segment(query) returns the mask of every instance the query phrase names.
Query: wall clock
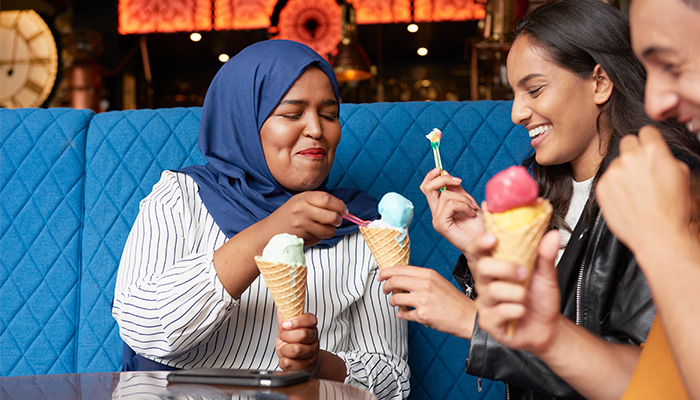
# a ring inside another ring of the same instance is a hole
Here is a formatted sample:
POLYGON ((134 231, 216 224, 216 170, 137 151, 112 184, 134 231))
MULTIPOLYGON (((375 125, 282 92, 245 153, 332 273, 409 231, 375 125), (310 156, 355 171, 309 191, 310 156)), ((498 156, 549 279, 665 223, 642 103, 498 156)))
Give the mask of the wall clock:
POLYGON ((0 12, 0 106, 8 108, 33 107, 40 107, 46 102, 55 84, 58 71, 58 54, 56 42, 50 28, 39 14, 32 10, 6 10, 0 12))

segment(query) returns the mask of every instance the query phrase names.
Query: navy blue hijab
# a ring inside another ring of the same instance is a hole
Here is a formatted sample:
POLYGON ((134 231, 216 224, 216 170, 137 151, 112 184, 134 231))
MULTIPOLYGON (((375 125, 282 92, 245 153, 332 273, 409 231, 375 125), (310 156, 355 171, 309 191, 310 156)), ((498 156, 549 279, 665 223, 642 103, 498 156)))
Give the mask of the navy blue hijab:
MULTIPOLYGON (((207 162, 205 166, 191 166, 180 170, 193 178, 200 188, 199 193, 203 202, 221 230, 230 238, 251 225, 267 217, 292 197, 295 193, 281 186, 272 175, 266 163, 259 135, 260 128, 301 74, 310 66, 318 67, 327 75, 332 84, 336 99, 340 101, 334 71, 327 61, 306 45, 289 40, 267 40, 250 45, 224 64, 213 79, 205 98, 202 112, 198 146, 207 162)), ((378 216, 376 199, 357 189, 342 189, 330 190, 326 188, 327 178, 317 190, 326 191, 345 202, 349 211, 363 219, 372 219, 378 216)), ((318 247, 331 247, 344 236, 358 230, 357 226, 344 221, 343 225, 337 229, 335 236, 318 243, 318 247)))

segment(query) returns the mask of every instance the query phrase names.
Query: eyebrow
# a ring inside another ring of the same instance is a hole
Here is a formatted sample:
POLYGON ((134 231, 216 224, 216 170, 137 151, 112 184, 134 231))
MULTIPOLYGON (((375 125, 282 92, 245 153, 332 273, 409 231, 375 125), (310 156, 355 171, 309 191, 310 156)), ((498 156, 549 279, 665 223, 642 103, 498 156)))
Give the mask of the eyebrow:
MULTIPOLYGON (((309 101, 305 100, 296 100, 292 99, 290 100, 284 100, 280 102, 280 105, 309 105, 310 103, 309 101)), ((324 99, 322 102, 323 105, 338 105, 337 101, 333 99, 324 99)))
POLYGON ((532 79, 538 77, 542 77, 546 75, 538 73, 534 73, 526 76, 519 80, 517 84, 518 87, 522 86, 528 81, 532 79))
POLYGON ((675 51, 671 50, 671 49, 655 46, 651 46, 647 48, 641 53, 641 57, 645 59, 653 58, 654 56, 666 54, 666 55, 675 54, 675 51))

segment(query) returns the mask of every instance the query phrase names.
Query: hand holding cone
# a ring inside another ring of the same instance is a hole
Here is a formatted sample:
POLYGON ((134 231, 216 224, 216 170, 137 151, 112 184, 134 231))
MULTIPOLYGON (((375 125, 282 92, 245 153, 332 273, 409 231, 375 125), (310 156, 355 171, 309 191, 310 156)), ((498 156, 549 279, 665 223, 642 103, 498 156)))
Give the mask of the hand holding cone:
MULTIPOLYGON (((497 243, 492 255, 496 259, 507 261, 526 267, 529 274, 523 285, 527 287, 529 284, 530 276, 534 268, 537 255, 537 250, 542 236, 546 233, 552 211, 552 207, 548 200, 541 198, 538 202, 541 210, 538 216, 529 224, 514 230, 509 229, 498 224, 492 213, 488 212, 486 206, 482 207, 486 230, 497 238, 497 243)), ((509 337, 513 335, 515 327, 515 321, 511 321, 507 326, 507 333, 509 337)))
MULTIPOLYGON (((494 176, 486 185, 486 200, 482 205, 483 216, 486 230, 497 238, 497 244, 491 256, 497 259, 514 263, 526 267, 529 273, 524 284, 527 288, 536 261, 537 251, 540 241, 547 230, 553 209, 549 200, 537 197, 540 189, 524 167, 510 167, 494 176)), ((516 321, 511 321, 507 326, 507 335, 512 336, 514 332, 516 321)))

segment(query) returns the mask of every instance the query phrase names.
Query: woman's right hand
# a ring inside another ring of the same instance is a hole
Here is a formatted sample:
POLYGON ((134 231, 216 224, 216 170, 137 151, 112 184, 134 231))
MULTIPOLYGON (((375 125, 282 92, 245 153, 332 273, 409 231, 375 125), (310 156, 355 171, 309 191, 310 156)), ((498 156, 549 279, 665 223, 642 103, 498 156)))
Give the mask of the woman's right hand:
POLYGON ((323 239, 333 237, 337 228, 342 222, 342 218, 347 212, 345 202, 325 192, 315 191, 307 191, 295 195, 265 219, 271 228, 278 233, 284 232, 295 235, 303 239, 305 247, 313 245, 319 242, 323 239))
POLYGON ((475 199, 460 186, 461 179, 452 176, 444 170, 441 176, 439 169, 436 168, 428 172, 420 186, 421 190, 426 198, 432 214, 433 228, 469 258, 468 251, 468 244, 476 237, 484 232, 484 225, 481 211, 475 199), (440 187, 446 187, 445 191, 440 191, 440 187))
POLYGON ((479 293, 476 300, 479 326, 497 340, 509 348, 526 350, 540 357, 546 352, 558 336, 564 318, 560 313, 560 293, 554 261, 559 248, 560 236, 554 229, 544 236, 538 248, 539 256, 528 287, 524 286, 528 274, 525 267, 488 257, 481 257, 475 278, 479 293), (507 334, 507 327, 510 322, 517 320, 512 337, 507 334))
POLYGON ((343 201, 325 192, 307 191, 293 196, 270 215, 247 228, 235 235, 215 251, 213 257, 213 262, 219 278, 224 287, 233 298, 239 298, 242 294, 259 275, 259 271, 254 260, 254 256, 261 255, 265 246, 274 235, 282 233, 289 233, 303 239, 305 247, 313 245, 324 239, 335 236, 336 228, 342 221, 342 217, 346 211, 346 207, 343 201))

